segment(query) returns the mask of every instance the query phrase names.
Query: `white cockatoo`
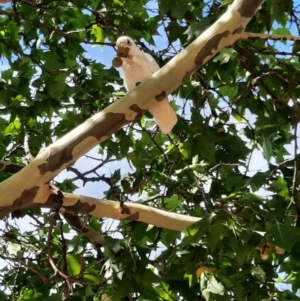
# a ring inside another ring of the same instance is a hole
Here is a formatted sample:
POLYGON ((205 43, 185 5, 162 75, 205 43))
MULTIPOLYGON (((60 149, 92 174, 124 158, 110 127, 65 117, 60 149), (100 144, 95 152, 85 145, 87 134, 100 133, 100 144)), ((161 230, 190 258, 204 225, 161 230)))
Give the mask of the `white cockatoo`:
MULTIPOLYGON (((122 36, 117 39, 116 44, 118 48, 118 55, 122 60, 122 69, 124 81, 124 85, 127 91, 131 91, 143 81, 148 78, 154 73, 161 68, 159 66, 151 55, 143 52, 137 46, 131 38, 126 36, 122 36)), ((170 105, 167 96, 163 100, 155 102, 157 103, 149 108, 149 112, 153 115, 159 127, 164 134, 166 134, 170 132, 177 121, 177 117, 175 112, 170 105)))

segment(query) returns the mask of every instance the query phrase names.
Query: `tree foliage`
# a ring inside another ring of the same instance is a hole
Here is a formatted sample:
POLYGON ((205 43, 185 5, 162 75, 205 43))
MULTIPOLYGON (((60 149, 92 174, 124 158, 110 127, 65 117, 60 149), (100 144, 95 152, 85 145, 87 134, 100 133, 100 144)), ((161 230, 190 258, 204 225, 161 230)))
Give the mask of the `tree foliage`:
MULTIPOLYGON (((2 218, 0 257, 4 263, 1 268, 1 300, 292 300, 298 300, 296 295, 300 285, 300 216, 298 135, 300 82, 299 43, 289 35, 300 35, 300 13, 297 1, 267 0, 248 25, 246 32, 282 35, 283 41, 248 36, 225 48, 188 79, 169 98, 180 119, 170 135, 161 134, 148 113, 138 122, 124 127, 105 141, 84 161, 79 161, 53 181, 62 192, 80 192, 85 184, 90 185, 90 193, 101 198, 128 203, 134 202, 165 211, 198 218, 198 222, 181 232, 132 220, 111 221, 93 216, 79 215, 38 208, 22 209, 2 218)), ((2 162, 11 163, 14 168, 0 171, 0 181, 4 181, 28 163, 28 146, 34 158, 40 151, 125 94, 118 71, 109 64, 105 65, 85 54, 90 45, 96 45, 97 56, 102 57, 107 49, 113 50, 115 39, 124 33, 135 39, 143 50, 152 54, 162 66, 183 49, 212 24, 225 12, 230 1, 140 0, 38 1, 22 0, 0 5, 0 52, 2 61, 0 87, 0 155, 2 162)))

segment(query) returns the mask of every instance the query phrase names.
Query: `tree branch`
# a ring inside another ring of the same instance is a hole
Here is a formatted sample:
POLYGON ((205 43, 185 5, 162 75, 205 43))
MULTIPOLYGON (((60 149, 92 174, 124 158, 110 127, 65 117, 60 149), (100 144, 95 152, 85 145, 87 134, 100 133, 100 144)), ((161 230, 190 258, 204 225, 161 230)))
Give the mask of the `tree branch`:
POLYGON ((68 212, 68 211, 63 214, 66 219, 69 223, 70 225, 74 227, 81 232, 87 237, 88 237, 93 244, 100 245, 102 246, 105 242, 105 235, 103 235, 84 223, 79 217, 76 212, 68 212))
POLYGON ((240 39, 245 40, 251 39, 268 40, 268 39, 275 40, 285 41, 289 40, 294 41, 300 41, 300 37, 291 35, 279 35, 273 34, 257 33, 253 33, 245 32, 241 35, 240 39))
POLYGON ((20 165, 16 163, 8 161, 0 161, 0 171, 3 171, 14 174, 18 172, 22 169, 23 169, 25 165, 20 165))
POLYGON ((178 231, 183 231, 192 224, 200 220, 200 218, 165 211, 136 203, 125 203, 124 206, 128 207, 126 212, 122 213, 120 209, 120 202, 97 199, 68 193, 64 193, 62 208, 68 211, 72 211, 86 213, 101 218, 107 217, 119 220, 125 220, 125 219, 143 222, 149 224, 167 229, 178 231))

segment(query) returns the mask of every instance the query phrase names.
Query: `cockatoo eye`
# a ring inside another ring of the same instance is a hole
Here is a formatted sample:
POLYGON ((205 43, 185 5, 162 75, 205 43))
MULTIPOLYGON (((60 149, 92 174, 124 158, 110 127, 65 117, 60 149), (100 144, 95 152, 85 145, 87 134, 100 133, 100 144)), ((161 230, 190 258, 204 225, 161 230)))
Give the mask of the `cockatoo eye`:
POLYGON ((131 43, 129 39, 127 41, 128 46, 131 46, 131 43))

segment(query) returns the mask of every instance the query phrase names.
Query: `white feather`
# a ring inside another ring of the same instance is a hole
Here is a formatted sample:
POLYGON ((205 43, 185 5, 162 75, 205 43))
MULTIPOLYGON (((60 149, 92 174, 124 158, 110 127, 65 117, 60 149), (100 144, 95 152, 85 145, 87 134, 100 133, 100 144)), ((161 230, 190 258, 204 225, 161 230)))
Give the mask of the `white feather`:
MULTIPOLYGON (((122 36, 117 40, 116 45, 119 47, 130 47, 127 58, 122 58, 123 62, 122 68, 124 83, 125 88, 129 91, 133 90, 137 85, 146 79, 152 76, 153 72, 154 73, 161 68, 150 54, 145 53, 138 48, 132 39, 126 36, 122 36)), ((166 134, 170 132, 176 123, 177 122, 177 118, 176 114, 170 105, 167 96, 166 98, 158 102, 150 108, 149 107, 149 112, 153 115, 156 121, 162 132, 166 134)))

